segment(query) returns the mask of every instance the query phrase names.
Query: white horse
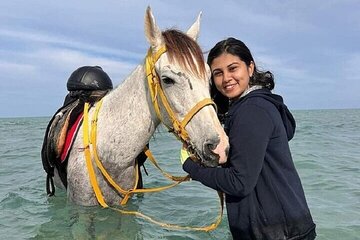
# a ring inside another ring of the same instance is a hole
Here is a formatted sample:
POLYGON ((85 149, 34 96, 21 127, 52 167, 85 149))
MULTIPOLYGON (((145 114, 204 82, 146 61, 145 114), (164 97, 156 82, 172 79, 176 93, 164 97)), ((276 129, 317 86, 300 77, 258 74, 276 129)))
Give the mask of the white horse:
MULTIPOLYGON (((214 107, 208 104, 202 106, 191 116, 187 115, 195 105, 205 99, 210 98, 209 91, 209 84, 210 72, 204 61, 202 53, 196 42, 200 26, 201 13, 186 34, 175 30, 169 30, 161 32, 156 22, 149 6, 145 16, 145 34, 150 46, 149 55, 154 61, 153 67, 157 74, 160 86, 176 119, 180 122, 188 117, 185 130, 188 137, 187 142, 201 159, 204 165, 210 167, 226 162, 229 145, 228 139, 219 122, 214 107), (160 49, 167 50, 161 54, 160 49)), ((157 90, 151 92, 148 83, 145 63, 136 67, 126 80, 103 98, 103 102, 98 114, 97 133, 97 150, 99 158, 116 183, 124 189, 133 189, 135 179, 134 170, 136 157, 144 148, 149 141, 156 128, 161 122, 167 126, 173 127, 173 119, 166 110, 157 90), (158 103, 159 115, 154 106, 154 102, 158 103)), ((99 204, 89 181, 89 174, 85 163, 83 137, 83 126, 81 126, 69 155, 67 170, 67 193, 68 199, 76 204, 88 206, 99 204)), ((109 205, 117 205, 123 196, 112 188, 97 169, 96 176, 105 200, 109 205)), ((60 182, 57 177, 55 168, 55 184, 60 182)), ((92 107, 89 112, 90 117, 95 113, 92 107)))

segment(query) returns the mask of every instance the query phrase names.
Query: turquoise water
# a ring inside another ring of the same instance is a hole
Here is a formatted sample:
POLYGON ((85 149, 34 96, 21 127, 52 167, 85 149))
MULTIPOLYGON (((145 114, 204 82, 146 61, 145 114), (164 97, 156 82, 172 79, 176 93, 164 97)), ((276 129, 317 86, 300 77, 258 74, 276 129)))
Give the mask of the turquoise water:
MULTIPOLYGON (((111 210, 98 207, 79 207, 66 202, 66 193, 57 190, 56 197, 48 198, 45 192, 45 174, 41 166, 40 153, 43 136, 49 118, 7 118, 0 121, 0 239, 231 239, 225 215, 221 224, 217 229, 209 233, 192 231, 165 229, 137 217, 121 215, 111 210)), ((327 110, 293 111, 297 121, 297 131, 295 137, 291 142, 293 156, 304 187, 310 209, 317 226, 318 239, 342 239, 347 240, 360 239, 360 109, 353 110, 327 110)), ((210 224, 216 219, 219 209, 219 204, 216 192, 203 186, 195 181, 191 181, 166 191, 134 197, 128 204, 127 209, 136 210, 151 216, 160 221, 189 226, 202 226, 210 224)), ((178 158, 180 144, 169 134, 160 130, 151 141, 150 146, 162 167, 169 172, 176 175, 183 175, 178 158)), ((158 186, 170 183, 147 162, 146 167, 150 175, 144 178, 146 186, 158 186)))

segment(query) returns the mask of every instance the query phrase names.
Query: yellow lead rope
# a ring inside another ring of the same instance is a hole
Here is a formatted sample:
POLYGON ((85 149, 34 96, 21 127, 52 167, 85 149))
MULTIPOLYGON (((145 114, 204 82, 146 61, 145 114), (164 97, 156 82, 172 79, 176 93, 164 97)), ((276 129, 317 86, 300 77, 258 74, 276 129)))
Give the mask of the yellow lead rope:
MULTIPOLYGON (((125 190, 123 189, 113 180, 104 167, 98 157, 97 150, 96 139, 97 127, 98 113, 100 108, 102 104, 102 98, 96 105, 95 111, 91 126, 91 140, 93 148, 92 147, 93 153, 93 155, 95 159, 95 162, 97 166, 100 170, 103 175, 106 179, 119 193, 123 195, 123 200, 120 204, 125 205, 130 196, 130 195, 132 191, 130 190, 125 190)), ((134 185, 133 189, 136 189, 136 187, 139 177, 137 162, 136 163, 134 170, 135 168, 135 178, 134 185)))
MULTIPOLYGON (((172 176, 163 171, 157 163, 151 153, 147 147, 145 152, 148 157, 151 161, 163 174, 165 176, 171 180, 176 182, 167 186, 157 187, 158 188, 140 189, 136 189, 137 183, 139 179, 139 170, 137 166, 137 161, 135 167, 135 176, 134 187, 129 190, 125 190, 122 188, 113 180, 104 167, 98 157, 97 150, 96 142, 97 142, 96 136, 97 128, 98 113, 100 108, 102 104, 102 99, 96 105, 95 112, 93 118, 91 126, 91 134, 92 150, 96 165, 100 170, 103 175, 106 179, 119 193, 123 195, 123 199, 120 204, 125 205, 132 194, 139 193, 152 192, 161 191, 170 188, 190 179, 189 176, 182 177, 178 177, 172 176)), ((88 118, 87 119, 88 122, 88 118)))
POLYGON ((84 107, 83 122, 83 134, 84 152, 90 180, 90 182, 92 186, 98 201, 102 207, 107 208, 108 206, 105 201, 101 191, 97 182, 96 176, 91 160, 90 146, 89 139, 89 134, 88 127, 89 129, 88 122, 88 114, 89 104, 85 103, 84 107))
POLYGON ((222 193, 218 192, 221 206, 219 215, 215 223, 204 227, 197 227, 181 226, 157 221, 148 216, 137 211, 133 211, 123 210, 118 208, 110 207, 106 203, 97 181, 96 175, 92 164, 90 148, 91 147, 93 151, 96 164, 104 176, 115 189, 124 196, 123 200, 120 204, 124 205, 132 194, 137 193, 153 192, 167 189, 177 185, 183 181, 189 180, 189 176, 181 177, 175 177, 166 173, 161 169, 152 155, 149 149, 146 149, 146 154, 151 161, 163 174, 163 175, 176 182, 170 185, 162 187, 147 189, 136 189, 136 185, 138 178, 138 169, 135 165, 136 172, 135 170, 136 178, 135 185, 133 190, 124 190, 119 186, 115 182, 107 172, 98 158, 96 147, 96 136, 97 116, 102 103, 102 99, 96 106, 93 120, 91 124, 91 144, 89 140, 89 120, 88 115, 89 107, 89 103, 85 103, 84 107, 83 130, 83 135, 84 153, 88 170, 90 181, 91 184, 98 202, 103 207, 112 209, 123 214, 131 215, 135 215, 163 227, 175 229, 206 231, 215 230, 222 220, 224 199, 222 193))

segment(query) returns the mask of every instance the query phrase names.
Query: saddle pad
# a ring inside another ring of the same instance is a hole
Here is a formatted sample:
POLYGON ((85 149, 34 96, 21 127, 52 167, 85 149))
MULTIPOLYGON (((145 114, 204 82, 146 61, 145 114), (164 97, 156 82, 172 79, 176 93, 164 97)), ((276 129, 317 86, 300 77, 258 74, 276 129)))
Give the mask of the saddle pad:
POLYGON ((66 137, 63 149, 62 150, 60 158, 62 164, 67 157, 78 130, 82 119, 83 117, 83 113, 79 114, 79 115, 74 123, 68 131, 66 137))

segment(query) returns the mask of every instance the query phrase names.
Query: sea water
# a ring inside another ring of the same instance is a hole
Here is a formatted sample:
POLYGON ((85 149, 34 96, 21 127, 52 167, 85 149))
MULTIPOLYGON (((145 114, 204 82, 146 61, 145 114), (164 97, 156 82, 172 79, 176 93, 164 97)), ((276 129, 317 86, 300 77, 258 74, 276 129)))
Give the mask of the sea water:
MULTIPOLYGON (((50 117, 41 117, 37 118, 0 118, 0 239, 200 239, 231 239, 225 214, 221 223, 217 229, 208 233, 189 230, 176 230, 164 228, 137 217, 129 215, 123 215, 110 209, 103 209, 99 207, 81 207, 67 202, 65 192, 57 189, 55 197, 47 197, 45 189, 45 173, 42 167, 40 155, 44 132, 50 117)), ((293 111, 297 124, 296 134, 290 144, 294 160, 303 184, 309 207, 317 227, 317 239, 334 239, 349 240, 360 239, 360 108, 350 110, 325 110, 293 111)), ((213 223, 219 215, 219 202, 216 192, 194 181, 190 181, 163 192, 145 194, 141 196, 134 196, 129 202, 125 209, 139 211, 159 221, 186 226, 205 226, 213 223)), ((161 127, 150 141, 150 147, 162 168, 173 175, 184 175, 179 160, 180 143, 161 127)), ((145 166, 149 175, 144 175, 145 187, 161 186, 171 183, 147 161, 145 166)))

